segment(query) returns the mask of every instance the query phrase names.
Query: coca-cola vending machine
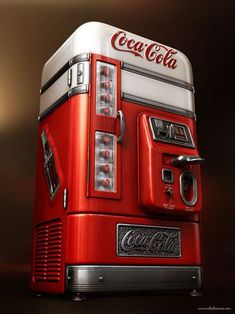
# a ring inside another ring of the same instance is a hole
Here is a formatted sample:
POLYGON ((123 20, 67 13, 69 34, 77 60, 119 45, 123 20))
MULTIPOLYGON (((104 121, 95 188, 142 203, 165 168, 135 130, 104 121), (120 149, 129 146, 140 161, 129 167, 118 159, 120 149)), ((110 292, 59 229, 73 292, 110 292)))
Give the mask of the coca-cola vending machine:
POLYGON ((79 27, 45 64, 42 75, 39 122, 35 212, 33 230, 33 256, 31 282, 31 289, 36 292, 73 293, 115 291, 170 290, 194 290, 200 288, 202 264, 200 230, 200 213, 202 204, 200 170, 200 164, 203 160, 198 153, 196 135, 196 119, 194 107, 194 90, 190 63, 184 54, 167 46, 102 23, 90 22, 79 27))

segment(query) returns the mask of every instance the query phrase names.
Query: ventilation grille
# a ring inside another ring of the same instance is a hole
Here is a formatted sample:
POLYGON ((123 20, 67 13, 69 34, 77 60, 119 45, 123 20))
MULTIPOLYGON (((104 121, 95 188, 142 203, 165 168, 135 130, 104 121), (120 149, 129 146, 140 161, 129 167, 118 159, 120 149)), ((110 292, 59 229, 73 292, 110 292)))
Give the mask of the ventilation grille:
POLYGON ((58 221, 54 221, 38 225, 36 228, 36 241, 35 256, 34 277, 36 281, 41 281, 52 282, 60 280, 61 272, 61 256, 62 234, 62 225, 61 221, 57 220, 58 221))

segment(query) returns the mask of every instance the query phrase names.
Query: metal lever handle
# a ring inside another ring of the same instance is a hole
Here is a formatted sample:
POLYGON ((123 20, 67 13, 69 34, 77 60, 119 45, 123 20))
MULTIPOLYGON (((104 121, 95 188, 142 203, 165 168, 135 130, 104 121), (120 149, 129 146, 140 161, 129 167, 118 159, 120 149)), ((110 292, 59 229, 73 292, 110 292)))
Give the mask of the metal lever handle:
POLYGON ((184 167, 182 166, 189 165, 195 165, 203 163, 206 160, 199 156, 195 156, 179 155, 181 156, 174 157, 171 159, 171 163, 175 166, 184 167))
POLYGON ((117 141, 118 143, 122 143, 123 141, 124 134, 125 130, 125 121, 123 112, 120 110, 118 110, 117 115, 120 119, 120 134, 121 135, 117 136, 117 141))

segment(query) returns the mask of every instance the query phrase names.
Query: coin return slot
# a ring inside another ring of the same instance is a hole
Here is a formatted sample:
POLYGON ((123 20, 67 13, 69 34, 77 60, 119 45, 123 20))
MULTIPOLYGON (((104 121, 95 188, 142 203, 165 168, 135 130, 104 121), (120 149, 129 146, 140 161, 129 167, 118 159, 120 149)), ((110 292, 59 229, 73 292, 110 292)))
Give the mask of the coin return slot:
POLYGON ((173 171, 170 169, 162 169, 162 178, 163 182, 168 183, 173 183, 173 171))
POLYGON ((181 174, 180 179, 180 193, 183 200, 186 205, 191 206, 195 205, 197 201, 197 184, 196 179, 192 173, 188 172, 185 172, 181 174))

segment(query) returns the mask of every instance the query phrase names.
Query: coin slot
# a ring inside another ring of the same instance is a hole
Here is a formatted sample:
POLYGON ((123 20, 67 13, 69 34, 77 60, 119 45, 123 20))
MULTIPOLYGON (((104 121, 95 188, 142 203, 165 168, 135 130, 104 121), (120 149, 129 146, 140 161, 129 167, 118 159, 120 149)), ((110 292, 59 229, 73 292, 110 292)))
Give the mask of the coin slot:
POLYGON ((173 171, 170 169, 162 169, 162 178, 163 182, 168 183, 173 183, 174 180, 173 175, 173 171))

